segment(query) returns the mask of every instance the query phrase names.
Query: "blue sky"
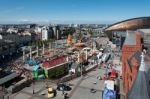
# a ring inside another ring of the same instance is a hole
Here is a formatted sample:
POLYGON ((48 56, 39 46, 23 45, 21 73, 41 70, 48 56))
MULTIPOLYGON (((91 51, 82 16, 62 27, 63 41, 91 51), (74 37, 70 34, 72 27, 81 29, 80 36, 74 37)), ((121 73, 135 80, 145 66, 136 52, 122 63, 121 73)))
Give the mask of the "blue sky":
POLYGON ((145 16, 150 16, 150 0, 0 0, 0 23, 20 22, 32 21, 33 22, 46 22, 75 23, 104 23, 115 22, 131 18, 145 16))

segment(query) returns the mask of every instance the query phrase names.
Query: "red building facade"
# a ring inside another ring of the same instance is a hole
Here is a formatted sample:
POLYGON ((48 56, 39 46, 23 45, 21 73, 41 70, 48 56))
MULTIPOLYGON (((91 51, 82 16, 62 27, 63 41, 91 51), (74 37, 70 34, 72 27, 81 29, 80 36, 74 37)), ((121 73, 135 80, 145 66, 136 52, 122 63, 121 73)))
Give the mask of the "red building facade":
POLYGON ((124 92, 127 94, 131 87, 136 77, 140 62, 139 61, 136 57, 132 56, 137 52, 141 52, 142 48, 142 35, 138 32, 128 32, 126 38, 125 43, 122 48, 122 74, 123 84, 124 92))

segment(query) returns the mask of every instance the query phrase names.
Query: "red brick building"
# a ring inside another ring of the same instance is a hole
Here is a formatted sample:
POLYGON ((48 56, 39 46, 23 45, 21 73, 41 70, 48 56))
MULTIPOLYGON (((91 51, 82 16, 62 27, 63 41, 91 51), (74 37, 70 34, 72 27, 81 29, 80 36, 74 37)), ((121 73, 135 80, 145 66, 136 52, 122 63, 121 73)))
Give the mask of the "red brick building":
POLYGON ((131 87, 136 77, 140 63, 140 57, 142 49, 142 35, 138 32, 128 31, 127 34, 124 44, 122 48, 122 72, 123 84, 124 92, 127 94, 131 87))

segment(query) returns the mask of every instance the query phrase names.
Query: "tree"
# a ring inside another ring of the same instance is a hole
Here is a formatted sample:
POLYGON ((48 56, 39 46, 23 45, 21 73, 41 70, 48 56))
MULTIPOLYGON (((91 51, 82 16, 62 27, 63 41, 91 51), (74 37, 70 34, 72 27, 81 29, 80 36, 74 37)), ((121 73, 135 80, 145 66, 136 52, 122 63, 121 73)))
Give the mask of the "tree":
POLYGON ((68 28, 64 30, 64 35, 66 35, 71 34, 71 36, 74 32, 75 34, 75 28, 71 27, 68 28))
POLYGON ((75 36, 77 40, 81 40, 83 36, 83 34, 81 33, 77 33, 75 36))
POLYGON ((42 47, 42 41, 40 40, 38 41, 36 42, 38 42, 38 46, 41 47, 42 47))
POLYGON ((89 27, 88 32, 92 37, 93 35, 94 34, 92 29, 90 28, 89 27))

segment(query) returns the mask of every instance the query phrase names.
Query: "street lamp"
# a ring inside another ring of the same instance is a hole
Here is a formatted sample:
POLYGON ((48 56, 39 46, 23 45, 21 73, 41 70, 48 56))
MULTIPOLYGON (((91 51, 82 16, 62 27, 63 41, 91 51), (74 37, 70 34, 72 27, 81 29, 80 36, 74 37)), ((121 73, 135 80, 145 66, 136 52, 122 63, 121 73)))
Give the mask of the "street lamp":
POLYGON ((32 83, 33 81, 33 91, 32 91, 34 95, 35 93, 35 79, 34 77, 32 83))
POLYGON ((83 73, 82 72, 83 68, 82 67, 82 62, 81 65, 81 78, 83 73))
POLYGON ((87 62, 88 54, 87 56, 88 52, 86 48, 86 60, 87 62))
POLYGON ((39 55, 39 50, 38 46, 36 47, 37 51, 37 58, 39 55))
POLYGON ((30 45, 30 60, 32 57, 32 49, 30 45))
POLYGON ((44 56, 44 51, 45 45, 43 43, 43 54, 44 56))

